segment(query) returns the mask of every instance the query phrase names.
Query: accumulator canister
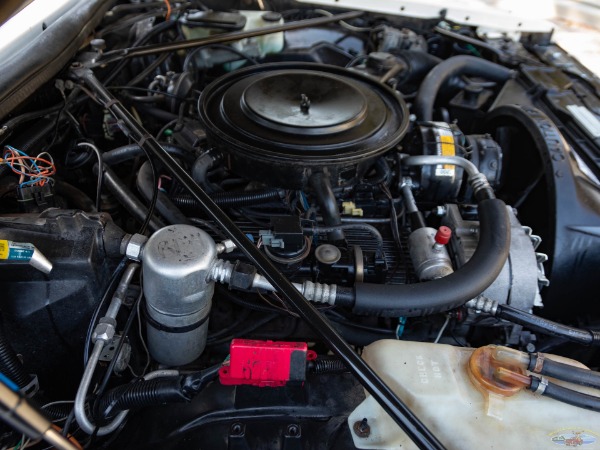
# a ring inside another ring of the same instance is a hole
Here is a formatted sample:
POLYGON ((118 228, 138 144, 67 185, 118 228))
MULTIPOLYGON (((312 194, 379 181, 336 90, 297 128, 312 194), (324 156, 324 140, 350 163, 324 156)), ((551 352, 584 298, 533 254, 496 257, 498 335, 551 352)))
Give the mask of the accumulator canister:
POLYGON ((163 364, 170 366, 177 366, 187 364, 199 357, 206 345, 208 322, 215 282, 210 281, 210 271, 217 257, 216 245, 212 238, 204 231, 190 225, 174 225, 160 229, 152 235, 144 247, 142 256, 144 293, 146 300, 145 312, 147 327, 148 349, 154 359, 163 364))

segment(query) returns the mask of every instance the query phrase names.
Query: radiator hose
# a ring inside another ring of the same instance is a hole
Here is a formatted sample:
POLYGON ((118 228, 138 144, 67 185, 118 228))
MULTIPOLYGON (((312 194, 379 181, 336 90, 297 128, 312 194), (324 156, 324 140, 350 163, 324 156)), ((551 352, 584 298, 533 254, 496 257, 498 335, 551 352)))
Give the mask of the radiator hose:
POLYGON ((514 72, 511 70, 502 66, 474 56, 461 55, 449 58, 435 66, 427 75, 418 90, 414 105, 414 111, 419 121, 429 121, 433 120, 433 111, 436 98, 442 87, 452 79, 463 75, 480 77, 497 82, 504 82, 513 76, 514 72))

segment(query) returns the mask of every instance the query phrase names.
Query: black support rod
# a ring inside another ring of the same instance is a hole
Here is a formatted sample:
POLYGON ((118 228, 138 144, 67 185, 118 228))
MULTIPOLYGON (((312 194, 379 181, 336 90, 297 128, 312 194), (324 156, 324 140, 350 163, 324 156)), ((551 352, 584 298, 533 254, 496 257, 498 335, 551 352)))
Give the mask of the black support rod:
POLYGON ((99 59, 86 63, 86 67, 92 68, 123 59, 188 49, 214 44, 220 44, 235 41, 242 39, 266 35, 268 34, 319 26, 335 22, 353 19, 362 15, 364 13, 354 11, 335 15, 297 21, 250 30, 245 30, 219 34, 201 38, 137 47, 115 50, 104 53, 99 59))
POLYGON ((154 157, 187 189, 213 221, 218 225, 261 272, 282 296, 284 300, 312 329, 343 362, 365 388, 400 427, 415 443, 421 449, 441 450, 445 447, 395 394, 364 360, 362 360, 312 304, 308 302, 280 271, 271 263, 226 214, 214 202, 210 197, 160 144, 155 138, 142 127, 128 111, 103 85, 94 75, 90 69, 83 68, 76 64, 72 69, 72 74, 88 86, 108 111, 116 118, 132 140, 154 157))

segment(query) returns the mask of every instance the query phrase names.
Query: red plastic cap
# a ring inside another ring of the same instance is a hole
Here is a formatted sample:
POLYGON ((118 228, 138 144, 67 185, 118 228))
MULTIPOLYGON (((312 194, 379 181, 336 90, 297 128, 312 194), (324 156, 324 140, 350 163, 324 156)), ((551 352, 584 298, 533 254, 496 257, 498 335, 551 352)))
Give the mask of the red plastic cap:
POLYGON ((435 236, 435 242, 441 245, 446 245, 449 241, 452 234, 452 232, 450 228, 445 226, 441 226, 438 230, 435 236))

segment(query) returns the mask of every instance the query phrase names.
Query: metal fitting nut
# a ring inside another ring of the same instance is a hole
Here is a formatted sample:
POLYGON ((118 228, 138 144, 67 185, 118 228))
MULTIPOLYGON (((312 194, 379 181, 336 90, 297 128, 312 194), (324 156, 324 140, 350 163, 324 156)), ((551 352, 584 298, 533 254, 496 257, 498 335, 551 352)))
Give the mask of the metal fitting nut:
POLYGON ((94 330, 92 337, 92 341, 95 343, 96 341, 100 340, 106 343, 110 342, 113 338, 115 334, 115 328, 112 324, 108 323, 99 323, 94 330))
POLYGON ((217 250, 219 254, 224 253, 229 253, 236 249, 236 247, 237 247, 233 241, 228 239, 229 240, 224 240, 217 244, 217 250))
POLYGON ((125 250, 125 255, 130 259, 138 262, 141 260, 141 256, 143 248, 148 239, 146 236, 139 234, 132 235, 127 243, 125 250))

